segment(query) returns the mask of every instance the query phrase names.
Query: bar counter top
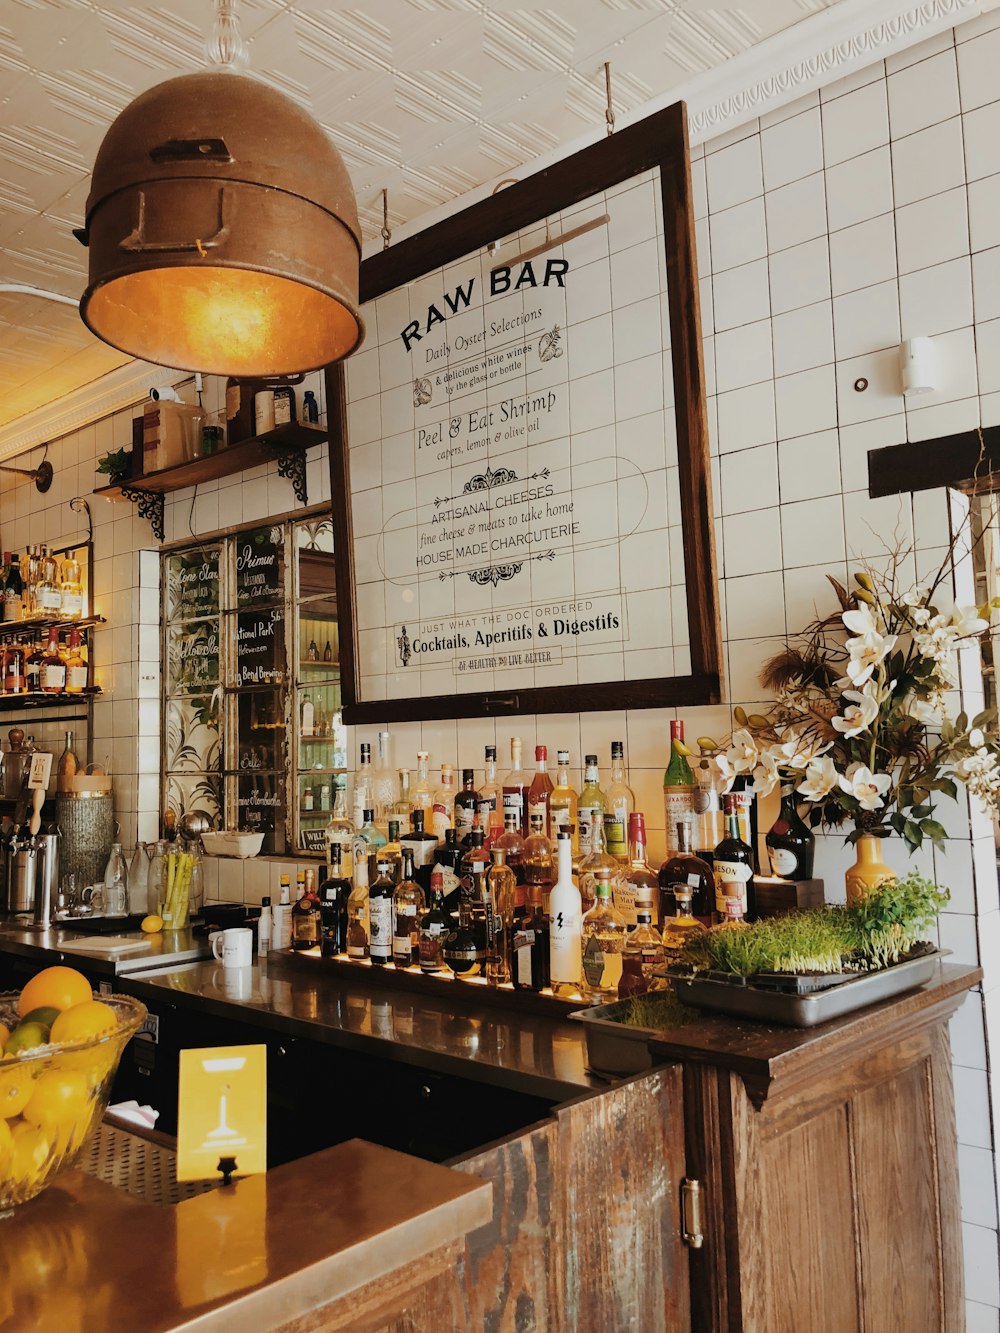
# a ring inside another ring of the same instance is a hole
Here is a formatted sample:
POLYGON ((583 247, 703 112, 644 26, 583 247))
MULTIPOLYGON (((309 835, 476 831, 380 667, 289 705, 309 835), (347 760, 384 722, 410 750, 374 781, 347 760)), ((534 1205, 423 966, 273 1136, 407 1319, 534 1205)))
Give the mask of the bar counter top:
POLYGON ((226 969, 216 962, 199 962, 128 976, 120 987, 153 1009, 168 1002, 282 1034, 320 1042, 561 1102, 607 1086, 607 1082, 586 1069, 586 1037, 580 1026, 563 1017, 506 1010, 477 1003, 474 989, 457 983, 444 995, 399 990, 373 980, 370 975, 353 985, 344 976, 325 976, 318 968, 297 973, 274 955, 246 970, 226 969))
POLYGON ((206 957, 212 952, 207 936, 197 936, 190 930, 147 935, 134 931, 126 935, 106 935, 86 933, 56 926, 45 929, 33 929, 27 926, 5 922, 0 927, 0 951, 47 965, 62 963, 70 959, 89 972, 112 977, 125 975, 154 967, 178 964, 206 957))
POLYGON ((439 1265, 453 1246, 490 1219, 492 1186, 479 1178, 354 1139, 302 1159, 167 1207, 144 1202, 75 1168, 0 1223, 6 1257, 0 1291, 0 1327, 50 1333, 102 1333, 118 1330, 152 1333, 219 1333, 223 1330, 348 1327, 341 1319, 315 1314, 396 1270, 421 1270, 435 1253, 439 1265))

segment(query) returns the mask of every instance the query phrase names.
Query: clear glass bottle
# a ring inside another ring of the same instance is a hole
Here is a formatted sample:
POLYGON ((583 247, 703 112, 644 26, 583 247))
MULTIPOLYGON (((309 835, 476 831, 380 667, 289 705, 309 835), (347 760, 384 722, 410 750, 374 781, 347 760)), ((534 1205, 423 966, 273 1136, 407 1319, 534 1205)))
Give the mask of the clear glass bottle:
POLYGON ((279 880, 279 900, 272 909, 272 946, 274 950, 281 950, 290 948, 291 942, 291 912, 290 879, 288 873, 281 873, 279 880))
POLYGON ((401 878, 394 891, 393 898, 393 921, 392 960, 397 967, 415 966, 420 960, 420 925, 426 906, 424 893, 414 879, 413 852, 408 848, 402 852, 401 878))
POLYGON ((580 891, 572 876, 572 842, 568 833, 561 832, 557 837, 558 874, 549 899, 550 965, 550 977, 553 990, 557 991, 560 986, 575 989, 579 986, 581 979, 582 950, 581 946, 582 932, 581 928, 582 906, 580 891))
POLYGON ((578 803, 578 794, 572 785, 570 777, 570 751, 560 749, 557 753, 557 771, 555 783, 550 799, 550 834, 553 840, 560 830, 568 829, 572 832, 574 852, 578 849, 577 811, 578 803))
POLYGON ((580 856, 585 855, 585 848, 590 845, 593 836, 592 825, 596 822, 602 822, 605 809, 605 794, 600 785, 597 756, 589 753, 585 758, 585 782, 578 801, 579 848, 580 856))
POLYGON ((595 817, 589 825, 590 836, 589 844, 585 844, 581 832, 581 855, 579 864, 578 879, 585 911, 589 909, 596 899, 597 880, 600 873, 606 871, 614 892, 620 893, 624 890, 626 870, 617 859, 608 855, 604 843, 603 819, 595 817))
POLYGON ((724 835, 725 830, 722 806, 723 782, 715 761, 720 752, 718 748, 702 744, 698 761, 693 770, 697 789, 695 794, 696 818, 691 843, 696 853, 704 860, 710 860, 714 848, 724 835))
POLYGON ((80 628, 73 627, 69 633, 65 655, 66 675, 66 692, 78 694, 83 692, 88 683, 88 665, 82 648, 80 628))
POLYGON ((327 848, 327 861, 332 865, 332 852, 334 847, 340 847, 342 873, 349 879, 353 871, 353 848, 356 836, 354 824, 348 813, 348 807, 346 789, 346 779, 342 774, 334 777, 334 797, 331 817, 324 830, 324 836, 327 848))
POLYGON ((628 785, 624 757, 624 743, 616 740, 611 747, 611 779, 605 795, 604 823, 605 827, 605 840, 608 853, 620 861, 627 862, 629 858, 628 822, 635 805, 634 794, 628 785))
POLYGON ((364 813, 367 809, 374 811, 371 753, 370 744, 360 743, 359 767, 354 777, 352 812, 355 829, 360 832, 365 822, 364 813))
POLYGON ((504 829, 503 811, 503 795, 502 786, 497 779, 497 765, 496 746, 488 744, 485 748, 485 758, 484 765, 485 771, 484 782, 480 790, 480 802, 488 800, 490 808, 489 816, 484 826, 484 833, 487 843, 504 829))
POLYGON ((376 761, 372 777, 372 803, 375 813, 375 823, 385 832, 388 820, 394 814, 399 794, 397 783, 397 773, 392 764, 391 737, 389 730, 380 730, 377 735, 376 761))
POLYGON ((506 863, 506 854, 502 848, 495 846, 491 852, 492 863, 487 873, 490 905, 490 917, 487 938, 486 978, 489 985, 504 985, 511 981, 510 939, 513 925, 517 885, 514 873, 506 863))
POLYGON ((662 933, 662 942, 666 954, 677 956, 693 933, 703 930, 703 926, 692 913, 693 890, 689 884, 677 883, 673 888, 673 898, 676 905, 675 913, 665 921, 662 933))
POLYGON ((652 905, 647 902, 640 902, 636 908, 636 922, 635 929, 629 932, 625 950, 626 956, 638 956, 641 970, 648 983, 652 978, 654 969, 662 966, 665 960, 664 941, 652 920, 652 905))
POLYGON ((65 620, 79 619, 84 614, 82 581, 80 564, 73 551, 68 551, 63 559, 59 576, 60 602, 60 617, 65 620))
POLYGON ((399 820, 402 828, 408 827, 413 806, 410 793, 410 771, 405 768, 399 768, 397 772, 397 796, 393 809, 393 816, 399 820))
POLYGON ((527 793, 527 820, 525 832, 530 831, 532 815, 541 815, 544 831, 547 836, 551 836, 551 798, 554 787, 552 780, 547 770, 547 746, 537 745, 535 749, 536 771, 527 793))
POLYGON ((529 782, 522 766, 522 742, 520 737, 512 737, 510 742, 511 750, 511 768, 503 779, 502 788, 503 809, 505 820, 508 813, 517 814, 519 832, 524 836, 527 831, 527 793, 529 782))
POLYGON ((121 844, 116 842, 112 846, 105 868, 103 879, 104 889, 112 891, 105 894, 105 916, 127 916, 129 903, 128 890, 128 868, 122 851, 121 844))
POLYGON ((521 867, 521 874, 525 887, 522 891, 524 903, 532 887, 537 887, 542 895, 543 907, 551 891, 555 876, 555 866, 552 841, 544 834, 541 816, 534 815, 530 817, 531 828, 520 855, 521 867))
POLYGON ((696 785, 694 775, 688 758, 689 752, 684 740, 684 723, 680 720, 671 720, 670 725, 670 755, 663 781, 665 825, 669 850, 674 850, 673 835, 679 821, 684 820, 691 821, 695 814, 695 799, 696 785))
POLYGON ((386 837, 374 822, 374 809, 366 808, 363 812, 363 823, 355 847, 355 858, 357 859, 359 842, 367 848, 367 855, 371 866, 373 862, 373 858, 379 855, 386 844, 386 837))
POLYGON ((59 648, 59 631, 53 627, 49 632, 47 649, 41 661, 40 674, 40 688, 43 693, 54 694, 65 692, 66 682, 66 665, 59 648))
MULTIPOLYGON (((146 915, 148 911, 148 895, 150 856, 151 850, 144 841, 137 841, 129 867, 128 880, 129 913, 135 915, 146 915)), ((67 739, 71 741, 72 733, 68 733, 67 739)))
POLYGON ((368 892, 369 958, 374 965, 386 965, 391 961, 393 944, 393 906, 394 886, 388 872, 388 863, 379 857, 377 864, 377 875, 368 892))
POLYGON ((45 618, 59 617, 61 612, 61 594, 59 583, 58 563, 47 547, 41 547, 42 554, 38 562, 37 575, 34 592, 34 604, 37 614, 45 618))
POLYGON ((353 885, 348 901, 347 952, 349 958, 358 961, 369 958, 369 913, 368 890, 368 866, 366 857, 360 857, 354 862, 353 885))
POLYGON ((410 799, 413 810, 422 809, 425 815, 425 827, 429 833, 431 829, 434 798, 434 792, 429 776, 429 751, 418 751, 416 777, 411 789, 410 799))
POLYGON ((150 859, 148 879, 147 902, 147 915, 159 916, 164 899, 166 859, 170 844, 165 840, 158 840, 156 844, 150 859))
POLYGON ((491 849, 499 849, 504 852, 506 864, 514 874, 518 891, 517 895, 516 912, 520 916, 526 901, 524 887, 524 850, 526 843, 519 830, 516 813, 512 811, 506 814, 504 831, 493 840, 491 849))
POLYGON ((646 860, 646 836, 644 816, 642 812, 632 812, 628 818, 628 845, 629 851, 627 865, 621 885, 613 891, 615 904, 625 916, 630 926, 636 925, 639 904, 648 904, 651 912, 655 911, 658 900, 658 877, 646 860))
POLYGON ((584 915, 582 921, 582 986, 585 997, 599 1001, 617 998, 618 985, 622 970, 622 958, 628 933, 628 927, 624 917, 613 905, 610 871, 604 866, 596 877, 594 905, 584 915))
POLYGON ((441 767, 440 785, 435 792, 433 798, 431 831, 439 842, 443 842, 446 830, 454 824, 455 783, 453 765, 444 762, 441 767))

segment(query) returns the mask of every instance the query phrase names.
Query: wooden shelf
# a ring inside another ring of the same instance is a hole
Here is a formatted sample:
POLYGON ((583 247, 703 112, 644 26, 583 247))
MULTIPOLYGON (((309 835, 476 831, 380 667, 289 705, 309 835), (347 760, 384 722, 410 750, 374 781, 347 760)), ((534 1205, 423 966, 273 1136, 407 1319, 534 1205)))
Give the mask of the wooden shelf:
POLYGON ((45 617, 33 617, 11 622, 0 622, 0 639, 14 638, 21 634, 49 630, 54 628, 64 632, 76 628, 82 630, 107 623, 104 616, 89 616, 73 620, 69 619, 45 617))
POLYGON ((164 537, 163 520, 163 496, 175 491, 234 474, 271 461, 277 461, 279 474, 291 480, 296 497, 303 504, 308 503, 305 476, 305 451, 328 440, 326 428, 315 424, 298 422, 284 425, 262 435, 230 445, 215 454, 187 461, 153 473, 125 480, 119 484, 97 488, 93 494, 109 499, 125 498, 137 504, 140 517, 148 518, 155 536, 162 541, 164 537))
POLYGON ((92 687, 83 691, 57 694, 37 692, 17 694, 0 694, 0 713, 25 709, 53 707, 62 707, 69 704, 83 706, 102 695, 100 688, 92 687))

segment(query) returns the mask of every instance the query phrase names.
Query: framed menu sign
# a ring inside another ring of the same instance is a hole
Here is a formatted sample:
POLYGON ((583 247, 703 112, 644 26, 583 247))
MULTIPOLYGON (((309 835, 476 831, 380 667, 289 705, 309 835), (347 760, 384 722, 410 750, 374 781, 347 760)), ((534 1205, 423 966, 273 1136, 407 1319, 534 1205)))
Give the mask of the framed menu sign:
POLYGON ((350 496, 350 508, 334 505, 338 582, 345 722, 710 703, 719 699, 721 650, 712 531, 706 416, 684 107, 677 105, 365 261, 361 269, 367 343, 345 366, 330 372, 332 494, 350 496))

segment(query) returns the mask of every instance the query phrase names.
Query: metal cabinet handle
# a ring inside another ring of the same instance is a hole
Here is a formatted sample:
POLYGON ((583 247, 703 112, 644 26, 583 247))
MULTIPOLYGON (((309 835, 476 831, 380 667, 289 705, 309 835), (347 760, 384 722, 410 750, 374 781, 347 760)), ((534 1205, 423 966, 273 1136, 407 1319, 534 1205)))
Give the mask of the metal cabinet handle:
POLYGON ((681 1221, 683 1242, 694 1249, 702 1248, 704 1239, 702 1225, 701 1182, 686 1178, 681 1183, 681 1221))

